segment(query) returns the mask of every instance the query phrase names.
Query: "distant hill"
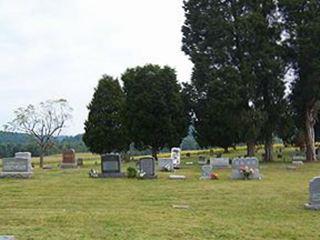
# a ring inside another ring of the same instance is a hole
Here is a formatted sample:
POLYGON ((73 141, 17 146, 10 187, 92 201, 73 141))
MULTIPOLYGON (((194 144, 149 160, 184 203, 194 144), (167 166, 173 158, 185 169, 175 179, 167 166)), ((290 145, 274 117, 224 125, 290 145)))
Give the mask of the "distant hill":
MULTIPOLYGON (((9 157, 13 156, 15 152, 26 151, 31 152, 33 156, 39 156, 39 149, 33 138, 27 134, 20 133, 16 133, 0 131, 0 157, 9 157)), ((51 148, 46 154, 52 154, 61 153, 64 149, 71 148, 75 149, 77 153, 78 152, 85 152, 89 151, 82 140, 82 134, 74 136, 60 136, 54 140, 55 143, 53 148, 51 148)))
POLYGON ((32 139, 29 135, 20 133, 16 133, 0 131, 0 144, 6 143, 17 144, 24 144, 32 139))
MULTIPOLYGON (((26 151, 31 152, 33 156, 39 156, 39 149, 33 138, 27 134, 19 133, 14 133, 10 132, 0 131, 0 157, 12 157, 15 152, 26 151)), ((55 146, 46 153, 51 154, 61 153, 64 149, 73 148, 77 152, 87 152, 89 148, 87 148, 82 140, 83 134, 79 134, 74 136, 69 136, 63 135, 55 138, 55 146)), ((191 126, 189 130, 188 136, 183 139, 180 147, 184 150, 192 150, 199 149, 199 146, 192 135, 193 129, 191 126)), ((132 153, 138 155, 146 151, 139 151, 133 148, 131 149, 132 153)), ((163 151, 171 151, 168 149, 163 149, 163 151)))

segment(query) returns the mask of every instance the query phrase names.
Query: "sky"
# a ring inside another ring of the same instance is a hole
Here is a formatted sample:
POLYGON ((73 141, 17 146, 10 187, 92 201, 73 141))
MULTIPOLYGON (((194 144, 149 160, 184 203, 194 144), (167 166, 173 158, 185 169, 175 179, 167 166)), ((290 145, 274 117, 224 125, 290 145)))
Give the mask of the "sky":
POLYGON ((102 75, 107 74, 118 78, 128 68, 144 65, 148 63, 164 65, 168 65, 176 69, 179 82, 190 81, 192 65, 187 56, 181 51, 182 27, 184 20, 184 14, 181 0, 37 0, 0 0, 0 128, 13 118, 13 112, 16 108, 38 103, 50 99, 65 98, 73 109, 73 118, 62 134, 73 135, 84 132, 83 124, 88 115, 87 106, 91 100, 95 88, 102 75))

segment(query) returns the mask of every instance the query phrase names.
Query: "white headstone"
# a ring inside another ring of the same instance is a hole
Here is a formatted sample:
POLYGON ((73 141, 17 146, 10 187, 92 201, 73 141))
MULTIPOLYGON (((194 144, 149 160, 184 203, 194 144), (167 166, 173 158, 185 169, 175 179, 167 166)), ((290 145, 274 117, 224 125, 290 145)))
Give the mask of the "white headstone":
POLYGON ((176 147, 175 147, 171 149, 171 159, 173 159, 174 168, 178 168, 180 167, 181 153, 181 149, 176 147))

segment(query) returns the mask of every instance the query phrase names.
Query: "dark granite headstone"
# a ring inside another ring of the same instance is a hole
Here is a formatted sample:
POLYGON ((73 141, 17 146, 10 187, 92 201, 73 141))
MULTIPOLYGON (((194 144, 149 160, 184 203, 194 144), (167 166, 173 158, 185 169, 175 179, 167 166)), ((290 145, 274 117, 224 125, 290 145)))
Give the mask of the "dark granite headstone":
POLYGON ((124 177, 124 173, 121 173, 121 158, 119 154, 103 154, 105 155, 101 155, 101 174, 98 176, 103 177, 124 177))
POLYGON ((158 177, 155 174, 155 162, 154 158, 141 158, 138 163, 140 172, 142 172, 146 174, 142 177, 148 179, 152 179, 158 177))

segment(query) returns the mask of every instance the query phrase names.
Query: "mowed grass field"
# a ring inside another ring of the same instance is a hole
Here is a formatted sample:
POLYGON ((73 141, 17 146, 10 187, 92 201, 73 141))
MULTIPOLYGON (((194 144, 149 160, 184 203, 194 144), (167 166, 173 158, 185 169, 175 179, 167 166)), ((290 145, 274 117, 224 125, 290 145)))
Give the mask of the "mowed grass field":
MULTIPOLYGON (((308 200, 308 184, 310 179, 320 174, 320 163, 307 164, 294 171, 287 170, 283 161, 270 164, 261 164, 261 172, 264 178, 260 181, 240 181, 230 180, 231 169, 217 170, 221 179, 207 181, 199 180, 200 170, 196 157, 184 158, 182 168, 175 173, 188 176, 186 180, 178 181, 166 179, 170 173, 157 172, 158 180, 114 179, 92 179, 88 177, 88 172, 91 167, 100 171, 99 157, 88 154, 77 154, 77 157, 91 158, 85 161, 84 168, 73 170, 61 170, 57 168, 57 162, 61 156, 57 155, 45 159, 55 168, 51 170, 45 170, 35 169, 33 178, 28 180, 10 179, 0 179, 0 235, 14 235, 18 240, 31 239, 149 239, 250 239, 254 240, 277 239, 320 239, 320 212, 304 210, 304 205, 308 200), (190 209, 175 209, 171 205, 188 205, 190 209), (194 165, 185 165, 190 161, 194 161, 194 165)), ((123 165, 123 172, 129 165, 134 166, 135 162, 123 165)), ((239 155, 237 151, 232 155, 239 155)))

